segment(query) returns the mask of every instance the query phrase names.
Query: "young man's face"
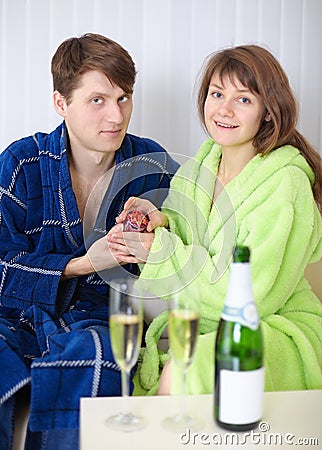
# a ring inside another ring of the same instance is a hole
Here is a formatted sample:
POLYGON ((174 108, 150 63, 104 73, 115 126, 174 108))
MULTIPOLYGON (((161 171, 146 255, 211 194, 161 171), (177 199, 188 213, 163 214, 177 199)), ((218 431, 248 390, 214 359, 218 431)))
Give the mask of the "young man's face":
POLYGON ((71 147, 73 151, 93 151, 102 153, 114 152, 120 148, 128 127, 132 111, 132 94, 126 94, 118 85, 113 85, 103 73, 96 71, 89 71, 82 76, 80 86, 73 91, 69 104, 66 101, 57 91, 54 94, 54 101, 56 110, 65 120, 69 135, 71 147))

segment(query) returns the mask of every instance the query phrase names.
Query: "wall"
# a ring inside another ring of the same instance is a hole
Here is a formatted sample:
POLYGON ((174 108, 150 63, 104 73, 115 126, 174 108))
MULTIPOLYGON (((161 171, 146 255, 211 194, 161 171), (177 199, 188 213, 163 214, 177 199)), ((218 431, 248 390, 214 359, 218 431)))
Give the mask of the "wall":
POLYGON ((116 40, 130 52, 136 63, 139 72, 134 100, 135 106, 130 128, 131 132, 155 138, 171 151, 187 155, 194 154, 205 136, 198 122, 195 106, 194 82, 205 57, 214 50, 230 45, 246 43, 257 43, 265 45, 279 58, 288 75, 300 105, 299 128, 321 152, 322 146, 322 47, 322 0, 100 0, 0 0, 0 151, 13 140, 36 131, 49 131, 59 123, 60 119, 53 110, 51 100, 50 60, 59 43, 66 38, 86 32, 99 32, 116 40))

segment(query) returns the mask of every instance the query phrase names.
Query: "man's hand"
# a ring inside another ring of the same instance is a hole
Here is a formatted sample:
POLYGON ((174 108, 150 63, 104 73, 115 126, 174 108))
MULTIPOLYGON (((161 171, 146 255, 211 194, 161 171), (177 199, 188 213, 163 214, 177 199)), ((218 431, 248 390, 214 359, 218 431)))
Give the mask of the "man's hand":
MULTIPOLYGON (((111 268, 129 261, 123 258, 129 258, 131 254, 125 245, 119 245, 116 253, 107 241, 106 235, 93 243, 85 255, 80 257, 71 259, 67 264, 62 274, 62 279, 66 279, 86 275, 103 270, 111 268)), ((110 230, 110 232, 117 230, 117 225, 110 230)))

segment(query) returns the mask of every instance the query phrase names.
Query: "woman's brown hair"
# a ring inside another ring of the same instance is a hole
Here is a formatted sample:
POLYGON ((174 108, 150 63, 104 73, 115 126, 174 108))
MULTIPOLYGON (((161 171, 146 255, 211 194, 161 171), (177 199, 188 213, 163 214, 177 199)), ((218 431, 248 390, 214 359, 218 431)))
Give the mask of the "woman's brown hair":
POLYGON ((206 129, 204 114, 204 106, 208 93, 209 84, 214 73, 220 77, 221 82, 226 75, 232 80, 237 79, 254 94, 261 98, 266 108, 265 114, 270 113, 270 121, 263 120, 259 130, 252 143, 259 153, 264 155, 277 148, 287 144, 295 146, 303 155, 314 172, 315 178, 313 189, 314 197, 320 210, 322 206, 322 168, 321 157, 316 151, 296 128, 298 116, 297 104, 286 75, 279 62, 268 50, 256 45, 246 45, 224 49, 212 54, 208 58, 201 76, 198 94, 198 111, 202 124, 206 129))
POLYGON ((78 38, 74 37, 67 39, 59 46, 52 59, 51 69, 53 80, 53 89, 59 91, 66 99, 68 104, 70 100, 73 92, 79 86, 80 80, 83 74, 91 70, 99 71, 106 75, 112 84, 119 86, 127 94, 132 94, 136 76, 135 64, 127 51, 116 42, 106 37, 99 34, 87 33, 78 38))

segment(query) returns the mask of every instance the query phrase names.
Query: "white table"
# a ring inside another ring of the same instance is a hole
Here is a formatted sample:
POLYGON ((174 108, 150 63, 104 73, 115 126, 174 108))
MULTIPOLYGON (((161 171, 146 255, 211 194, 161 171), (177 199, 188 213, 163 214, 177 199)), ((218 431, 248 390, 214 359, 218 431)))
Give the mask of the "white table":
POLYGON ((264 393, 264 415, 260 425, 261 431, 257 429, 252 432, 230 433, 218 427, 214 422, 212 418, 213 396, 209 395, 188 396, 187 401, 187 410, 196 414, 204 421, 204 428, 197 433, 183 434, 181 438, 179 433, 170 432, 164 429, 161 424, 162 419, 180 410, 180 397, 161 396, 147 397, 132 397, 128 399, 131 410, 146 417, 148 421, 148 426, 140 431, 125 433, 113 431, 105 426, 104 421, 107 417, 121 410, 121 397, 97 398, 81 398, 81 405, 80 450, 136 449, 141 450, 173 450, 189 448, 194 449, 226 448, 247 449, 297 449, 301 447, 305 450, 322 448, 322 390, 315 391, 278 392, 264 393))

